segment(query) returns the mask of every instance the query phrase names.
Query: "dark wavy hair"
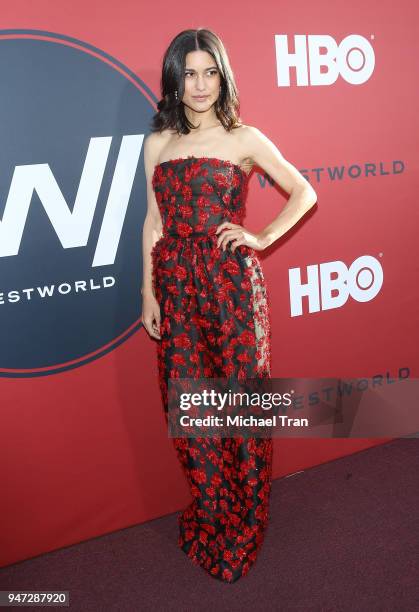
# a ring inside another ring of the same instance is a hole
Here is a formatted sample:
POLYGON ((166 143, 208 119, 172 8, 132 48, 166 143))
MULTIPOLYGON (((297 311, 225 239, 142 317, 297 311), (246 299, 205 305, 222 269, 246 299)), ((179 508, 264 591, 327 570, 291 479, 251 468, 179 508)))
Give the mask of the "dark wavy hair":
POLYGON ((157 105, 158 112, 152 117, 151 130, 153 132, 174 129, 180 134, 188 134, 191 130, 196 128, 186 117, 182 101, 184 90, 186 56, 190 51, 201 50, 208 52, 213 58, 218 68, 221 80, 220 84, 221 88, 220 94, 214 105, 216 115, 227 131, 240 126, 239 119, 239 106, 238 92, 226 50, 220 38, 210 30, 202 28, 185 30, 179 33, 172 41, 164 54, 160 86, 161 90, 161 99, 157 105), (177 100, 175 96, 175 90, 179 91, 177 100))

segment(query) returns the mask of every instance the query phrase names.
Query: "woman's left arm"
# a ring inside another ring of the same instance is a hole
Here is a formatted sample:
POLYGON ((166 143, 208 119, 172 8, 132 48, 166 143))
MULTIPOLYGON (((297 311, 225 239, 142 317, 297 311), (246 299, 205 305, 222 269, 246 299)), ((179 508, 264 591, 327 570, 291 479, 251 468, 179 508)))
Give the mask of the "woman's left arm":
POLYGON ((228 243, 232 240, 231 247, 233 252, 238 245, 245 244, 257 250, 263 250, 269 246, 296 224, 317 201, 317 194, 310 184, 303 176, 290 162, 285 159, 275 144, 271 141, 259 130, 252 126, 244 126, 242 134, 242 150, 248 154, 242 157, 250 158, 260 167, 283 189, 290 195, 285 206, 274 220, 259 233, 255 234, 234 223, 226 222, 222 223, 217 230, 217 234, 221 231, 217 245, 225 249, 228 243))
POLYGON ((276 218, 258 234, 263 249, 270 245, 294 226, 317 201, 317 194, 311 185, 297 169, 290 162, 285 159, 275 144, 271 141, 259 130, 252 126, 246 126, 243 134, 244 146, 255 163, 260 167, 285 191, 290 195, 287 203, 276 218))

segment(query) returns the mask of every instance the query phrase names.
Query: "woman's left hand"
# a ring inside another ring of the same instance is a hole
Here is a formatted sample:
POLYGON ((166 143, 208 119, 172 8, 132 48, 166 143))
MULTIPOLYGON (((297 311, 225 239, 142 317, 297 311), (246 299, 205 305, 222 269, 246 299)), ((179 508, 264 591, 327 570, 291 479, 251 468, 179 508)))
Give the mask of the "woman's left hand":
POLYGON ((265 248, 263 241, 259 235, 246 230, 243 226, 229 222, 223 222, 218 227, 215 233, 217 234, 221 232, 217 242, 217 247, 222 247, 224 251, 230 241, 234 241, 231 244, 231 251, 234 252, 235 248, 240 245, 245 245, 255 250, 260 251, 265 248))

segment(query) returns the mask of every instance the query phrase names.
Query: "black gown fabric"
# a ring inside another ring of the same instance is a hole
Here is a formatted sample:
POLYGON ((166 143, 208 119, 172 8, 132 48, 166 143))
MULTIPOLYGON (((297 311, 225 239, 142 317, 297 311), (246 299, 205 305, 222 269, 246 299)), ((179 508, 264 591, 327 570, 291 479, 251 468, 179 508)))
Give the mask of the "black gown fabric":
MULTIPOLYGON (((218 236, 214 232, 222 221, 243 224, 249 176, 238 164, 217 158, 191 156, 164 161, 155 167, 152 182, 163 223, 163 234, 152 249, 153 285, 161 316, 160 339, 157 344, 158 376, 167 423, 168 378, 198 378, 235 377, 239 380, 271 376, 271 338, 269 314, 269 297, 261 265, 254 249, 242 244, 232 252, 229 245, 225 251, 216 244, 218 236)), ((179 545, 189 558, 215 578, 228 583, 234 582, 247 573, 254 563, 264 538, 269 517, 269 501, 271 489, 273 444, 271 438, 217 437, 173 438, 174 446, 190 487, 192 502, 179 516, 179 545)))

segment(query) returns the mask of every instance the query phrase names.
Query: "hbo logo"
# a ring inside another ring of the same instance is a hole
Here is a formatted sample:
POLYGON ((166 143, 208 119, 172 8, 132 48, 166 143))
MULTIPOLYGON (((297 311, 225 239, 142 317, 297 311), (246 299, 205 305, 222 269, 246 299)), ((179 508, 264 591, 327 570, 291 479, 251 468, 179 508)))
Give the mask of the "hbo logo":
POLYGON ((308 309, 310 313, 329 309, 338 308, 345 304, 350 294, 357 302, 366 302, 371 300, 378 294, 383 282, 383 270, 378 260, 371 256, 365 255, 356 259, 349 268, 341 261, 328 262, 320 265, 312 265, 307 267, 307 282, 302 284, 300 268, 293 268, 289 270, 291 316, 302 316, 302 299, 305 295, 308 299, 308 309), (334 290, 336 295, 331 295, 334 290), (332 274, 336 275, 333 279, 332 274))
POLYGON ((375 64, 374 50, 368 40, 361 36, 353 34, 345 37, 339 45, 330 35, 294 35, 294 52, 289 52, 287 35, 275 35, 275 39, 278 86, 290 86, 290 67, 294 66, 296 70, 296 82, 298 86, 319 85, 330 85, 334 83, 340 74, 344 80, 351 84, 361 84, 367 81, 373 72, 375 64), (320 48, 324 48, 326 52, 320 53, 320 48), (321 72, 321 67, 325 67, 325 71, 321 72))

